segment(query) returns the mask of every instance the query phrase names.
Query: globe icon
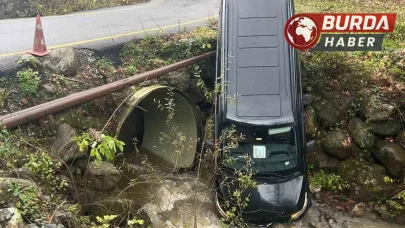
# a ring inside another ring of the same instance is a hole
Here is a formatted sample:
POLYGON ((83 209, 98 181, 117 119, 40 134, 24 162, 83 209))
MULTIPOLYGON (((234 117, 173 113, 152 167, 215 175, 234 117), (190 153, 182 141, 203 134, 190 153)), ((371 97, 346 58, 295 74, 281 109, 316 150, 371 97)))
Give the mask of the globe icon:
POLYGON ((313 20, 307 17, 303 16, 299 16, 299 17, 292 19, 287 25, 286 29, 286 33, 289 43, 293 46, 299 49, 303 50, 312 48, 317 42, 319 37, 318 32, 317 26, 313 20))

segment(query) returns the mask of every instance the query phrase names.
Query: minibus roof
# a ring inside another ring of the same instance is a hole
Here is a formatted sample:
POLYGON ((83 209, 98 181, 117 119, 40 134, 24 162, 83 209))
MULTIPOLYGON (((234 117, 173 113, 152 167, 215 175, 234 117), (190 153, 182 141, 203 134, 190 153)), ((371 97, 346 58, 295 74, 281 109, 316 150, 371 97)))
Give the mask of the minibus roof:
POLYGON ((291 75, 290 64, 296 64, 291 56, 292 50, 284 39, 284 25, 292 14, 290 6, 293 2, 286 0, 228 0, 225 5, 225 22, 221 32, 226 35, 224 42, 228 67, 225 73, 225 80, 227 85, 226 96, 227 94, 225 121, 264 125, 273 125, 286 124, 294 122, 292 94, 291 84, 294 77, 291 75))

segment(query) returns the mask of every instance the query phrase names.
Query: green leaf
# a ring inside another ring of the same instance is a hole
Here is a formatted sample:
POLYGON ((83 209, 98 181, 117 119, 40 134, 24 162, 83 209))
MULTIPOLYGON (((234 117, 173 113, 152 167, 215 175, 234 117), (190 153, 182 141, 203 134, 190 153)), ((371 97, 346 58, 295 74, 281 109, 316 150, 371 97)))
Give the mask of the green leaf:
POLYGON ((113 138, 109 136, 105 136, 104 139, 106 141, 113 141, 113 138))
POLYGON ((93 157, 97 155, 95 154, 98 154, 96 149, 94 147, 91 151, 90 156, 93 157))
POLYGON ((121 152, 123 151, 123 146, 120 142, 116 142, 116 145, 121 152))
POLYGON ((104 143, 102 144, 104 149, 107 151, 109 151, 110 150, 107 144, 104 143))
POLYGON ((108 145, 111 150, 115 150, 115 145, 114 141, 108 141, 108 145))
POLYGON ((87 148, 89 144, 89 142, 85 140, 84 139, 81 143, 79 148, 80 152, 85 152, 85 151, 87 148))
POLYGON ((108 215, 104 216, 104 218, 105 221, 110 221, 118 217, 116 216, 118 215, 108 215))
POLYGON ((101 148, 100 151, 101 154, 104 155, 105 155, 106 150, 104 149, 106 148, 101 148))
POLYGON ((114 155, 111 153, 106 153, 106 158, 111 161, 112 160, 114 160, 114 155))
POLYGON ((103 160, 102 159, 99 153, 96 153, 96 159, 99 161, 103 160))

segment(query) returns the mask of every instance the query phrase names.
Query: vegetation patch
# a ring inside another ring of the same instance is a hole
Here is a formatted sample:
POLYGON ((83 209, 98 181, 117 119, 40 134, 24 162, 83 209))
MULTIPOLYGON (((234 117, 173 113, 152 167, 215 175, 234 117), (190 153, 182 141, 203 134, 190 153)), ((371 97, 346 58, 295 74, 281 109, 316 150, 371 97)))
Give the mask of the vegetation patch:
POLYGON ((68 0, 70 1, 62 0, 7 0, 2 2, 0 13, 0 19, 6 19, 27 17, 31 17, 35 16, 38 12, 42 15, 46 16, 51 15, 61 15, 76 12, 118 6, 131 5, 149 1, 147 0, 68 0))
POLYGON ((30 68, 26 69, 24 69, 17 72, 17 76, 20 90, 23 94, 28 96, 31 95, 36 95, 38 88, 39 90, 40 83, 40 79, 38 76, 38 71, 34 71, 30 68))
POLYGON ((320 188, 331 191, 336 192, 341 192, 349 187, 347 183, 338 175, 334 174, 328 174, 321 170, 313 175, 314 176, 310 176, 310 184, 314 187, 320 188))
POLYGON ((39 191, 35 187, 29 186, 23 186, 17 183, 10 182, 9 185, 8 192, 11 194, 13 203, 14 203, 23 216, 30 220, 43 219, 46 215, 47 206, 41 201, 39 191))
MULTIPOLYGON (((148 34, 145 39, 127 43, 121 53, 121 58, 125 72, 129 72, 131 74, 144 72, 170 64, 208 52, 216 50, 216 45, 217 31, 210 27, 201 27, 188 32, 183 32, 178 34, 167 36, 161 36, 148 34)), ((203 74, 209 77, 213 77, 214 73, 212 64, 214 64, 211 59, 196 64, 203 74)), ((189 73, 197 73, 197 69, 191 67, 187 68, 189 73)))

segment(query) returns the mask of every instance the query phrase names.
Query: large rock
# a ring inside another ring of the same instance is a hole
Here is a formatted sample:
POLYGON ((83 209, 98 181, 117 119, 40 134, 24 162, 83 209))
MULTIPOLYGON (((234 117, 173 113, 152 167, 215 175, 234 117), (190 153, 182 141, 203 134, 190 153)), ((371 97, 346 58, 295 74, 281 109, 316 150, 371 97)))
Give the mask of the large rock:
POLYGON ((54 215, 52 221, 49 221, 57 224, 62 225, 66 227, 78 227, 80 222, 79 222, 77 218, 81 216, 83 213, 82 206, 78 205, 79 204, 74 205, 70 204, 64 204, 63 206, 57 209, 54 213, 54 215))
POLYGON ((393 142, 385 141, 379 141, 377 144, 377 148, 373 152, 375 157, 384 165, 390 174, 394 177, 403 179, 405 172, 405 150, 399 145, 393 142))
POLYGON ((315 103, 316 110, 319 118, 326 126, 333 126, 339 123, 345 119, 349 106, 354 98, 345 95, 340 92, 336 92, 332 91, 333 92, 328 92, 324 94, 324 96, 320 100, 315 103))
POLYGON ((44 57, 43 58, 43 63, 45 67, 49 70, 54 73, 59 74, 66 76, 75 76, 79 67, 80 67, 80 63, 79 58, 74 48, 61 48, 59 49, 53 50, 50 54, 44 57))
POLYGON ((356 147, 351 141, 349 134, 340 130, 336 130, 327 134, 327 136, 323 139, 322 144, 323 149, 329 154, 337 158, 342 159, 346 159, 350 157, 354 157, 359 148, 356 147))
POLYGON ((107 162, 102 162, 101 164, 97 164, 93 161, 94 162, 90 162, 88 166, 87 171, 88 176, 87 177, 91 188, 95 190, 106 191, 113 190, 116 186, 117 188, 117 183, 120 181, 121 177, 120 171, 112 164, 107 162))
POLYGON ((338 167, 339 161, 338 159, 326 153, 321 150, 316 149, 316 150, 308 155, 310 163, 314 165, 317 168, 324 170, 328 172, 336 172, 338 167))
MULTIPOLYGON (((28 65, 33 67, 39 70, 43 70, 45 67, 43 63, 37 58, 34 56, 30 54, 26 53, 27 54, 22 55, 21 60, 24 64, 23 65, 28 65)), ((25 67, 27 66, 23 66, 25 67)))
POLYGON ((386 120, 382 121, 372 121, 368 123, 371 129, 371 131, 375 133, 375 134, 387 136, 394 136, 399 134, 400 130, 400 125, 399 121, 395 120, 386 120))
POLYGON ((364 114, 367 118, 368 120, 372 121, 376 121, 389 120, 394 114, 396 110, 396 106, 389 103, 383 100, 380 96, 372 94, 371 92, 367 90, 363 90, 361 95, 359 95, 360 105, 360 109, 364 110, 364 114))
POLYGON ((305 129, 306 133, 312 136, 316 136, 319 130, 319 128, 315 112, 312 108, 309 108, 305 109, 305 129))
POLYGON ((205 96, 204 92, 202 88, 198 86, 199 79, 191 79, 188 86, 187 91, 187 93, 194 102, 196 104, 203 102, 205 100, 205 96))
POLYGON ((384 178, 387 174, 385 168, 382 166, 378 165, 351 159, 352 160, 348 160, 340 162, 338 169, 338 174, 350 185, 351 197, 356 200, 366 201, 379 200, 385 199, 389 197, 392 189, 392 185, 384 182, 384 178))
POLYGON ((160 187, 156 191, 151 194, 153 198, 150 203, 145 204, 142 209, 147 213, 153 223, 153 227, 159 228, 174 227, 219 227, 220 221, 215 212, 214 206, 210 197, 211 193, 207 185, 203 182, 191 179, 182 179, 178 181, 172 180, 163 180, 160 187), (170 217, 164 216, 170 213, 170 217))
POLYGON ((10 183, 14 183, 19 185, 23 187, 37 187, 35 183, 32 181, 23 179, 13 178, 0 178, 0 191, 5 192, 7 192, 10 183))
POLYGON ((18 211, 17 209, 12 207, 13 208, 8 208, 0 209, 0 225, 1 227, 10 228, 23 228, 24 226, 24 224, 23 219, 21 215, 18 211))
POLYGON ((35 174, 31 172, 28 168, 24 167, 21 168, 10 170, 10 174, 9 172, 6 177, 11 178, 23 179, 30 180, 34 180, 35 178, 35 174))
POLYGON ((167 82, 165 83, 159 83, 162 84, 166 84, 166 83, 170 86, 178 88, 181 90, 185 91, 188 87, 190 79, 190 76, 183 70, 179 71, 177 71, 171 72, 164 76, 159 79, 159 82, 167 82))
POLYGON ((88 156, 86 152, 80 152, 80 151, 76 143, 71 140, 73 137, 77 136, 76 132, 77 131, 70 126, 71 125, 66 124, 62 124, 59 128, 57 132, 57 134, 55 138, 55 141, 51 149, 51 154, 55 157, 61 159, 63 162, 68 163, 78 158, 84 157, 88 156))
POLYGON ((348 128, 351 136, 356 144, 365 149, 370 149, 374 146, 377 139, 376 137, 371 131, 367 125, 367 124, 358 118, 354 118, 350 120, 348 128))

